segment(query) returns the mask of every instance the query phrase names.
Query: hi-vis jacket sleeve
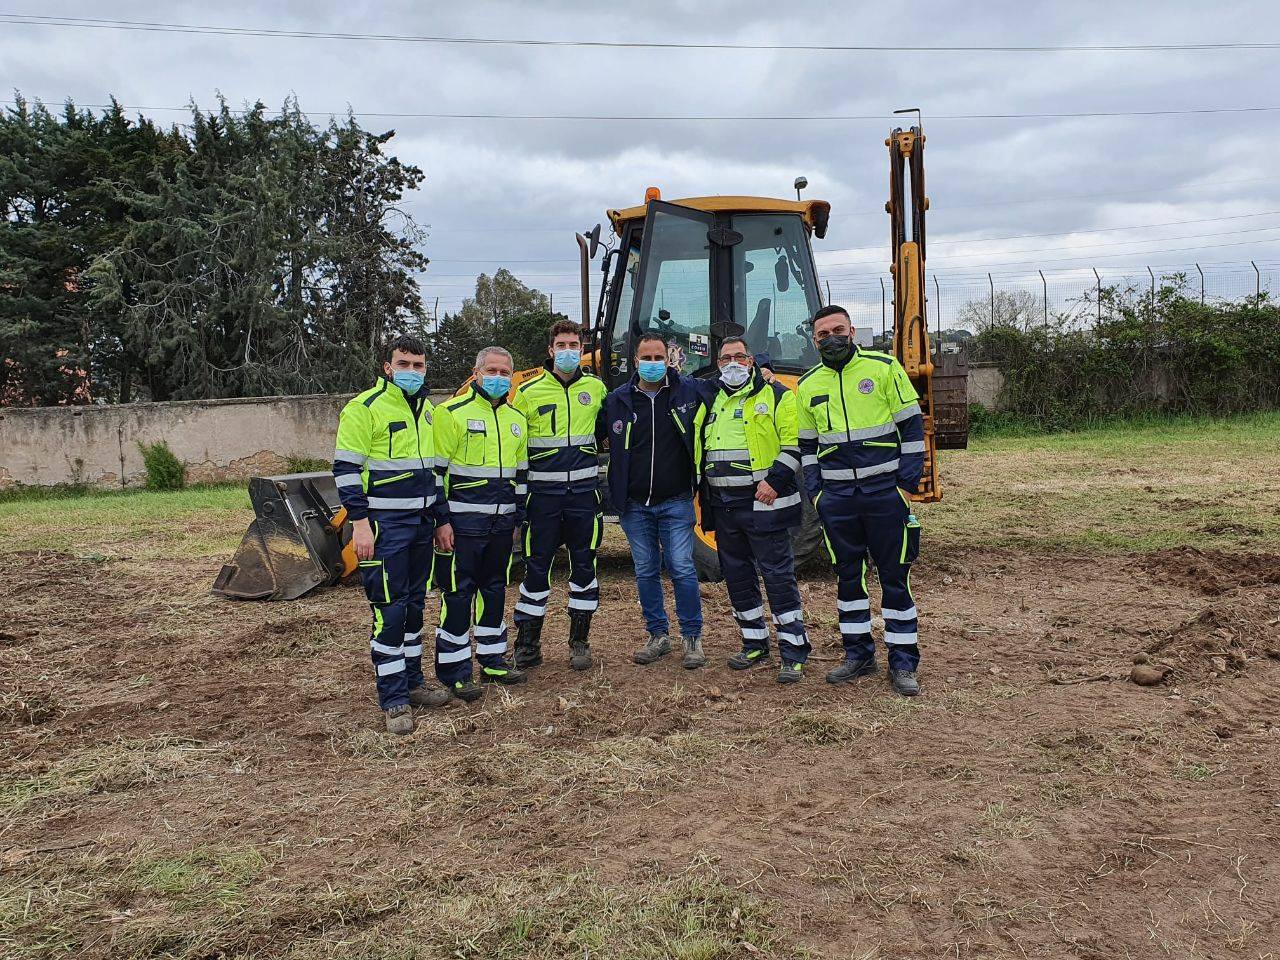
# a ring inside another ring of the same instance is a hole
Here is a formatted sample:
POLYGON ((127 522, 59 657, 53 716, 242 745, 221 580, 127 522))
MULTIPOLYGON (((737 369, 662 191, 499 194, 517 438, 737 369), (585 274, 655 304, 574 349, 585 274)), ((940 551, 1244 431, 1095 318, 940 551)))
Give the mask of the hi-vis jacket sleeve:
POLYGON ((528 493, 527 483, 529 470, 528 453, 528 428, 527 421, 522 417, 523 426, 519 439, 516 452, 515 505, 515 523, 517 528, 525 522, 528 493))
POLYGON ((801 396, 796 398, 796 416, 798 444, 800 448, 804 487, 811 501, 816 502, 822 488, 822 479, 817 457, 818 447, 818 432, 816 423, 813 418, 811 408, 801 396))
POLYGON ((448 469, 451 459, 457 448, 460 435, 457 422, 445 405, 441 404, 434 409, 433 418, 433 434, 435 457, 435 468, 438 490, 437 509, 434 514, 438 525, 451 524, 451 515, 448 502, 448 469))
POLYGON ((353 400, 346 405, 341 414, 335 445, 335 453, 332 471, 334 475, 340 502, 347 511, 349 520, 367 519, 369 512, 367 493, 364 486, 363 472, 372 448, 373 417, 370 410, 364 404, 353 400))
POLYGON ((924 423, 917 393, 902 365, 895 359, 892 364, 892 376, 889 383, 889 403, 900 440, 900 457, 896 477, 897 485, 908 491, 916 491, 923 473, 925 448, 924 433, 924 423))
POLYGON ((786 489, 800 471, 801 455, 798 438, 797 401, 795 393, 789 390, 783 390, 777 397, 774 412, 774 421, 781 447, 778 457, 770 469, 766 480, 775 491, 786 489))

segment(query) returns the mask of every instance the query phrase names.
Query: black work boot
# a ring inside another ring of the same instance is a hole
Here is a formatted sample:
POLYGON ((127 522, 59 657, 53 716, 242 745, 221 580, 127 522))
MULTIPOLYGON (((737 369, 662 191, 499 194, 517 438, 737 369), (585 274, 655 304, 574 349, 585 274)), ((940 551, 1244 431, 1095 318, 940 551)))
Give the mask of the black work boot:
POLYGON ((470 678, 466 679, 468 680, 455 682, 452 690, 452 694, 459 699, 465 702, 473 702, 481 698, 484 693, 483 689, 470 678))
POLYGON ((526 670, 542 664, 541 643, 541 634, 544 621, 540 618, 519 622, 515 647, 515 655, 514 660, 516 668, 520 670, 526 670))
POLYGON ((890 669, 890 679, 893 689, 901 695, 907 697, 914 697, 920 694, 920 686, 914 671, 903 669, 890 669))
POLYGON ((768 649, 745 649, 734 654, 727 661, 728 666, 735 670, 746 670, 767 662, 769 655, 768 649))
MULTIPOLYGON (((570 616, 570 631, 569 635, 570 661, 571 668, 576 671, 584 671, 592 668, 593 662, 588 639, 592 616, 591 612, 573 612, 570 616)), ((519 665, 519 660, 517 655, 517 665, 519 665)))
POLYGON ((864 676, 872 675, 878 672, 878 666, 873 656, 858 660, 846 660, 826 674, 826 682, 834 684, 845 683, 864 676))
POLYGON ((797 683, 801 681, 803 677, 803 664, 797 662, 783 660, 777 679, 777 682, 781 684, 788 684, 797 683))
POLYGON ((502 659, 496 667, 480 666, 480 683, 498 683, 504 685, 514 685, 524 683, 527 678, 523 672, 502 659))

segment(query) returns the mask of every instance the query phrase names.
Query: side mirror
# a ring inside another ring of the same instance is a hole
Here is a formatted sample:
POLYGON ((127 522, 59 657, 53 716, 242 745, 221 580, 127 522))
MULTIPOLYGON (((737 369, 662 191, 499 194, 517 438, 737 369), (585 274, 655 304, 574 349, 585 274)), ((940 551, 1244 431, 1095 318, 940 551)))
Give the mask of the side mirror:
POLYGON ((790 271, 788 261, 785 255, 780 255, 775 263, 775 277, 777 289, 781 292, 785 292, 789 289, 790 279, 790 271))
POLYGON ((589 242, 589 248, 588 259, 593 260, 600 249, 601 244, 600 240, 601 230, 601 224, 597 223, 591 230, 587 232, 586 237, 589 242))

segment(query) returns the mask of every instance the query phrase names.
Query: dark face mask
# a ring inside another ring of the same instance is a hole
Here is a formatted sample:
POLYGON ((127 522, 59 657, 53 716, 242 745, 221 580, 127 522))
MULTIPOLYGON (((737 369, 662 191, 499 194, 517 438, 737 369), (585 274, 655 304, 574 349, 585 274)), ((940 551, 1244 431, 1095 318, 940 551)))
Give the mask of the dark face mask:
POLYGON ((832 335, 823 340, 818 346, 819 353, 823 361, 829 363, 838 363, 848 358, 852 348, 851 338, 847 336, 840 336, 832 335))

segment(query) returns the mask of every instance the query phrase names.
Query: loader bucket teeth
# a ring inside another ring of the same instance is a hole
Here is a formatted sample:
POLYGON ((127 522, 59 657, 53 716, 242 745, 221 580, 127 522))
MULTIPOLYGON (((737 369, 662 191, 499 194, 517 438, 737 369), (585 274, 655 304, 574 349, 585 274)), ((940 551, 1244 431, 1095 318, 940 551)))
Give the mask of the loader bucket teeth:
POLYGON ((342 554, 350 539, 350 529, 340 506, 332 474, 321 472, 251 478, 248 488, 256 516, 231 560, 222 567, 211 589, 216 596, 238 599, 293 600, 319 586, 337 583, 352 566, 342 554))

